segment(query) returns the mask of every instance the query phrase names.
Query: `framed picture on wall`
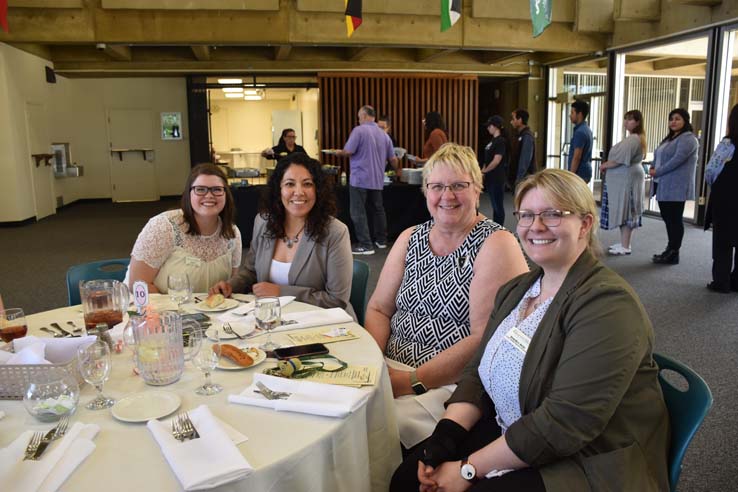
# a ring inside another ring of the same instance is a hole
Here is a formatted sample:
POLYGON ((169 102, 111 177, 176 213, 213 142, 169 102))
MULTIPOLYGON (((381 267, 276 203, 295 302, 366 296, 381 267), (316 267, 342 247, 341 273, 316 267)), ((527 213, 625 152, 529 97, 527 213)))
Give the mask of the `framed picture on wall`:
POLYGON ((181 127, 181 112, 161 112, 161 130, 162 140, 182 140, 181 127))

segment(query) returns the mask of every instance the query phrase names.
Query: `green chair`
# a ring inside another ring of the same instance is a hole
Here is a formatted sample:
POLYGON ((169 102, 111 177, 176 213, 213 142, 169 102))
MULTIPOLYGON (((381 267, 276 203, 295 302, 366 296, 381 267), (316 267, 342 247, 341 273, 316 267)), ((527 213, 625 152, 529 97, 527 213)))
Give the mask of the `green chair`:
POLYGON ((130 260, 130 258, 122 258, 118 259, 104 260, 76 265, 69 268, 66 274, 66 279, 68 294, 68 302, 70 306, 80 304, 81 302, 79 287, 79 280, 106 280, 110 279, 123 281, 125 277, 130 260))
POLYGON ((352 284, 350 296, 350 302, 353 307, 357 317, 358 323, 362 326, 364 326, 367 298, 367 288, 370 271, 369 265, 362 261, 353 259, 353 269, 352 284))
POLYGON ((668 457, 669 461, 669 479, 671 491, 675 491, 680 476, 683 457, 689 444, 706 416, 713 403, 713 397, 707 384, 697 373, 685 364, 660 354, 654 353, 653 357, 660 369, 658 376, 670 418, 671 428, 671 444, 668 457), (688 388, 684 391, 680 390, 664 378, 662 372, 664 370, 671 370, 681 375, 688 382, 688 388))

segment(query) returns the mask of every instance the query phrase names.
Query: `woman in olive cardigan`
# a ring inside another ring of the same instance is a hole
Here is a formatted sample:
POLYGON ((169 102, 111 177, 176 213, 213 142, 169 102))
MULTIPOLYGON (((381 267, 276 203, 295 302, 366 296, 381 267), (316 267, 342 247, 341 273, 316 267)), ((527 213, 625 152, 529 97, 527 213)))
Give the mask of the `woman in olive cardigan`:
POLYGON ((591 193, 581 180, 567 171, 548 169, 527 178, 518 188, 515 200, 519 236, 527 254, 540 267, 509 282, 498 293, 492 317, 479 350, 467 366, 434 434, 409 455, 394 475, 391 490, 441 490, 614 491, 668 491, 667 462, 670 423, 657 378, 658 369, 652 358, 654 332, 643 307, 627 283, 597 260, 596 209, 591 193))

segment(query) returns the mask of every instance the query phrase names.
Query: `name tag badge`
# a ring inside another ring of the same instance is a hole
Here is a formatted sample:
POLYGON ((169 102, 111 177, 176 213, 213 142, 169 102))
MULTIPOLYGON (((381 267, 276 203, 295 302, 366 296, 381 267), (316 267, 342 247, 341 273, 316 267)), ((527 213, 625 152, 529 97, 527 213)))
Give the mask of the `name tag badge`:
POLYGON ((202 260, 196 257, 187 256, 186 258, 185 256, 185 265, 194 267, 199 268, 202 264, 202 260))
POLYGON ((511 344, 523 354, 526 354, 530 343, 531 338, 529 337, 517 327, 514 327, 508 331, 504 338, 511 344))

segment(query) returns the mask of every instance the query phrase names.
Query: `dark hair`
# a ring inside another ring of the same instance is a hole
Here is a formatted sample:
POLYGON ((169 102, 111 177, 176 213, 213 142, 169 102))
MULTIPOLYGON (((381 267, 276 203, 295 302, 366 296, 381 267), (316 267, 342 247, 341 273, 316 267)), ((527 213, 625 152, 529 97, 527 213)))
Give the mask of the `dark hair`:
POLYGON ((373 107, 369 105, 365 105, 360 108, 360 111, 363 111, 368 117, 375 118, 376 116, 376 112, 373 107))
POLYGON ((732 141, 734 145, 738 142, 738 104, 736 104, 731 110, 728 121, 728 132, 726 136, 728 138, 732 141))
POLYGON ((644 121, 642 113, 637 109, 635 110, 630 110, 625 113, 624 119, 631 119, 637 122, 637 126, 633 129, 632 134, 638 135, 640 140, 642 153, 645 155, 647 152, 647 146, 646 133, 643 124, 644 121))
POLYGON ((529 112, 524 109, 519 108, 513 111, 515 113, 516 119, 518 119, 522 120, 524 126, 528 124, 529 116, 529 112))
POLYGON ((221 220, 221 230, 220 235, 225 239, 231 239, 235 238, 234 225, 235 227, 235 211, 234 200, 225 173, 217 166, 211 163, 201 163, 192 168, 191 172, 186 182, 181 201, 181 208, 183 212, 183 218, 188 226, 187 234, 194 235, 200 235, 200 231, 196 221, 194 212, 191 201, 191 188, 195 180, 201 175, 209 175, 216 176, 221 179, 225 188, 225 205, 219 216, 221 220))
POLYGON ((331 182, 327 180, 318 161, 302 153, 293 153, 279 160, 272 174, 268 179, 266 192, 261 197, 259 208, 259 214, 267 223, 266 227, 270 237, 279 239, 285 237, 285 231, 284 227, 286 214, 281 195, 281 181, 285 173, 290 166, 297 165, 306 168, 311 175, 315 186, 315 203, 308 215, 305 228, 305 232, 315 240, 320 241, 326 233, 331 217, 336 215, 336 203, 331 182))
POLYGON ((590 107, 588 103, 583 100, 578 99, 573 102, 571 106, 574 111, 583 115, 583 119, 586 119, 588 116, 590 111, 590 107))
POLYGON ((377 118, 377 121, 382 121, 386 122, 388 127, 391 126, 391 120, 389 115, 385 114, 383 114, 377 118))
POLYGON ((427 140, 433 130, 438 129, 442 130, 446 135, 448 139, 448 133, 447 128, 443 119, 440 113, 435 111, 431 111, 426 114, 425 118, 424 137, 427 140))
POLYGON ((280 146, 286 146, 285 139, 286 135, 290 132, 296 133, 295 132, 295 130, 291 128, 284 128, 282 132, 278 142, 279 147, 280 146))
POLYGON ((693 132, 693 128, 690 121, 690 115, 685 109, 681 108, 676 108, 671 110, 668 116, 669 121, 675 113, 681 116, 685 123, 685 124, 681 131, 675 132, 670 129, 666 137, 662 141, 661 143, 672 140, 678 136, 682 133, 687 132, 693 132))

